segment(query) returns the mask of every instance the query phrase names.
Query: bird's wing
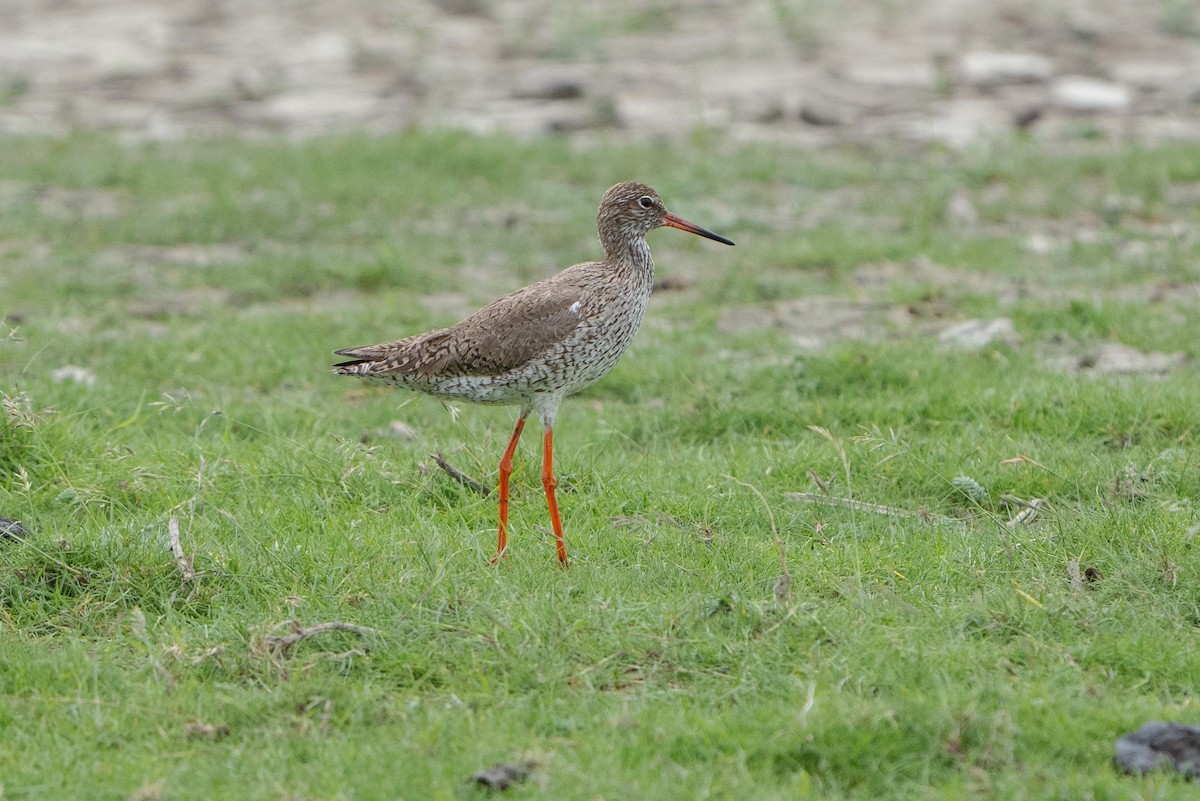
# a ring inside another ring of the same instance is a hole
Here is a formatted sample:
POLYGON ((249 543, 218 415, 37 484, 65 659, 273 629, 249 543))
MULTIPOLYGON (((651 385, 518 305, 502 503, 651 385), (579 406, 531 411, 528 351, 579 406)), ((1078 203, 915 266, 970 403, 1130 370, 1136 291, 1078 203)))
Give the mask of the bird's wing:
POLYGON ((335 353, 353 359, 335 366, 341 371, 375 375, 408 374, 423 378, 499 374, 518 367, 552 348, 575 330, 588 312, 586 293, 578 284, 550 279, 532 285, 492 302, 454 326, 392 342, 339 350, 335 353))
POLYGON ((513 293, 484 307, 450 330, 455 333, 458 360, 453 366, 467 375, 485 375, 502 373, 520 366, 549 350, 572 334, 587 314, 587 300, 582 287, 564 282, 543 281, 513 293))

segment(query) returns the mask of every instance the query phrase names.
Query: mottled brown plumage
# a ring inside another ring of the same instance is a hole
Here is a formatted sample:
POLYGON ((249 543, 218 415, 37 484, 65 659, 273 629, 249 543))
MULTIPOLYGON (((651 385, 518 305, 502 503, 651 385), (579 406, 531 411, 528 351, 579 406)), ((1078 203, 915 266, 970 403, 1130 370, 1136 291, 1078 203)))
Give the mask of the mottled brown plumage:
POLYGON ((597 219, 604 260, 581 263, 492 302, 454 326, 382 344, 338 350, 337 354, 351 358, 334 366, 334 373, 388 382, 438 397, 480 403, 518 405, 521 413, 500 467, 500 520, 497 559, 505 555, 509 479, 512 457, 527 415, 536 411, 544 429, 543 481, 550 509, 560 563, 568 564, 555 497, 552 464, 552 429, 562 399, 596 382, 616 364, 639 327, 649 299, 655 268, 644 236, 656 227, 670 226, 728 244, 734 243, 669 213, 653 188, 627 181, 609 188, 601 202, 597 219))

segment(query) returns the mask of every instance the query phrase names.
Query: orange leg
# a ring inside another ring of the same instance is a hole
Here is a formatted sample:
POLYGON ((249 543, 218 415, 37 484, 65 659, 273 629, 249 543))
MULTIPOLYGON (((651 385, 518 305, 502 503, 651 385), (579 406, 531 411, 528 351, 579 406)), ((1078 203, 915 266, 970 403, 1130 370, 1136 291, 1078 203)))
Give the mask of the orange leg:
POLYGON ((544 435, 544 452, 542 478, 548 504, 556 545, 557 554, 560 564, 564 569, 569 567, 555 491, 557 483, 553 473, 553 443, 552 428, 547 428, 544 435))
POLYGON ((496 556, 491 560, 492 565, 507 555, 507 524, 509 501, 509 480, 513 470, 513 457, 526 420, 525 416, 520 416, 517 421, 509 442, 499 465, 499 523, 498 540, 496 556))

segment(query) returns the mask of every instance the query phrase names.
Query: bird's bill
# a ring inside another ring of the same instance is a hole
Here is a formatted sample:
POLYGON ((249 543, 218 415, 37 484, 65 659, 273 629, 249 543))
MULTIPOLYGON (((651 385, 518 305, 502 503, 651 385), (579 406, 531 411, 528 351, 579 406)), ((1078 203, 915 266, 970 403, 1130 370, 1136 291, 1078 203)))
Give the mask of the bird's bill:
POLYGON ((663 225, 691 233, 728 245, 733 246, 735 243, 728 239, 705 229, 690 222, 669 212, 665 212, 663 219, 663 225))

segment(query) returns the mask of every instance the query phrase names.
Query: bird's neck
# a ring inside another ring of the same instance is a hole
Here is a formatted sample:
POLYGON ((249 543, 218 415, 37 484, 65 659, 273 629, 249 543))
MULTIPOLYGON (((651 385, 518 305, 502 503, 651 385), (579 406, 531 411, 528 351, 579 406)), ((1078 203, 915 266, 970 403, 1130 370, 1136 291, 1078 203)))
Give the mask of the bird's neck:
POLYGON ((618 272, 626 274, 629 279, 644 282, 648 284, 652 283, 654 272, 654 266, 649 247, 644 237, 635 237, 614 242, 604 242, 607 260, 618 272))

